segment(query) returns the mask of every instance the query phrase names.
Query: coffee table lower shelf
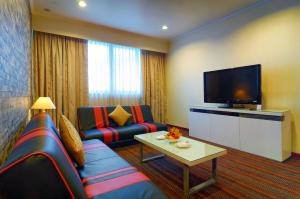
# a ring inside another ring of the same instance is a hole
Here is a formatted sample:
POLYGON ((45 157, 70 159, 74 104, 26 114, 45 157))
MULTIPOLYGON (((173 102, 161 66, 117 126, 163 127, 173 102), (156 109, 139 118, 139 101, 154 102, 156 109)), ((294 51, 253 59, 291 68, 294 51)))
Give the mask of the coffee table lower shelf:
MULTIPOLYGON (((187 198, 192 194, 203 189, 216 183, 216 179, 217 175, 216 171, 217 167, 217 158, 213 158, 212 161, 211 178, 201 183, 190 188, 189 176, 190 174, 190 168, 188 165, 182 164, 184 165, 183 178, 183 186, 184 194, 187 198)), ((144 144, 142 143, 140 143, 140 159, 141 163, 144 163, 148 161, 158 159, 166 156, 164 155, 166 154, 162 154, 145 158, 144 157, 144 144)))

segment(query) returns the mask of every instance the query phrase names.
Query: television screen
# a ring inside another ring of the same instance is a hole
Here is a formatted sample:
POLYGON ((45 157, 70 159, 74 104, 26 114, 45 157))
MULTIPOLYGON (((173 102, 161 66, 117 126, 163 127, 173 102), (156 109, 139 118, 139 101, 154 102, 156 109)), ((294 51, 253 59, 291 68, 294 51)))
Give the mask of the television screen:
POLYGON ((238 104, 261 104, 261 67, 258 63, 258 65, 254 65, 235 68, 213 71, 208 72, 204 72, 204 101, 208 103, 215 103, 238 104))

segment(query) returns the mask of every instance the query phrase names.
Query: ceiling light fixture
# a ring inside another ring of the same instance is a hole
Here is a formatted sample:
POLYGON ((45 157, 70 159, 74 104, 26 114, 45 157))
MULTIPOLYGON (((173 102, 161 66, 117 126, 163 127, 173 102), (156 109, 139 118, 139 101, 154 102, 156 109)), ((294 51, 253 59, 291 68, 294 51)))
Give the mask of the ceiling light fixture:
POLYGON ((162 28, 162 30, 167 30, 168 28, 168 26, 167 25, 163 25, 162 28))
POLYGON ((85 1, 81 0, 78 2, 78 5, 81 7, 86 7, 87 5, 87 3, 85 1))

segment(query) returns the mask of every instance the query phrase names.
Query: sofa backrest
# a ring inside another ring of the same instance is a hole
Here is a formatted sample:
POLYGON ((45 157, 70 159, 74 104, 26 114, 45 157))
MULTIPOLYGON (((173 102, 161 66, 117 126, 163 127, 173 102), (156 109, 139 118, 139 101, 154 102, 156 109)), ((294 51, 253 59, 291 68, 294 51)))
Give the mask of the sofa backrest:
POLYGON ((21 135, 22 136, 25 134, 30 132, 31 131, 35 131, 41 129, 48 129, 52 131, 60 138, 60 135, 55 125, 50 116, 46 113, 40 113, 32 117, 30 121, 26 126, 21 135))
POLYGON ((13 150, 9 156, 8 159, 0 169, 0 198, 87 198, 81 180, 75 167, 64 147, 58 135, 58 132, 48 114, 39 114, 32 119, 25 129, 20 138, 15 145, 13 150))
MULTIPOLYGON (((78 127, 80 131, 98 128, 113 127, 117 127, 118 125, 109 117, 108 116, 115 108, 115 106, 97 106, 93 107, 79 107, 77 111, 78 117, 78 127)), ((153 122, 153 117, 149 106, 147 105, 140 105, 136 106, 121 106, 129 113, 133 116, 129 118, 125 125, 127 125, 148 122, 153 122)))

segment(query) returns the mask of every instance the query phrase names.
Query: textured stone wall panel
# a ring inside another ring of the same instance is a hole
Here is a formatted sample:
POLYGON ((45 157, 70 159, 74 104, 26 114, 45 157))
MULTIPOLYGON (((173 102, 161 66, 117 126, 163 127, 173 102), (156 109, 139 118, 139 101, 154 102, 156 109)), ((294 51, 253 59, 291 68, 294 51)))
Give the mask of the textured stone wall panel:
POLYGON ((18 134, 24 125, 24 121, 26 121, 27 114, 30 103, 30 86, 31 76, 30 72, 31 56, 31 15, 28 0, 0 0, 0 165, 2 164, 10 150, 18 134))

